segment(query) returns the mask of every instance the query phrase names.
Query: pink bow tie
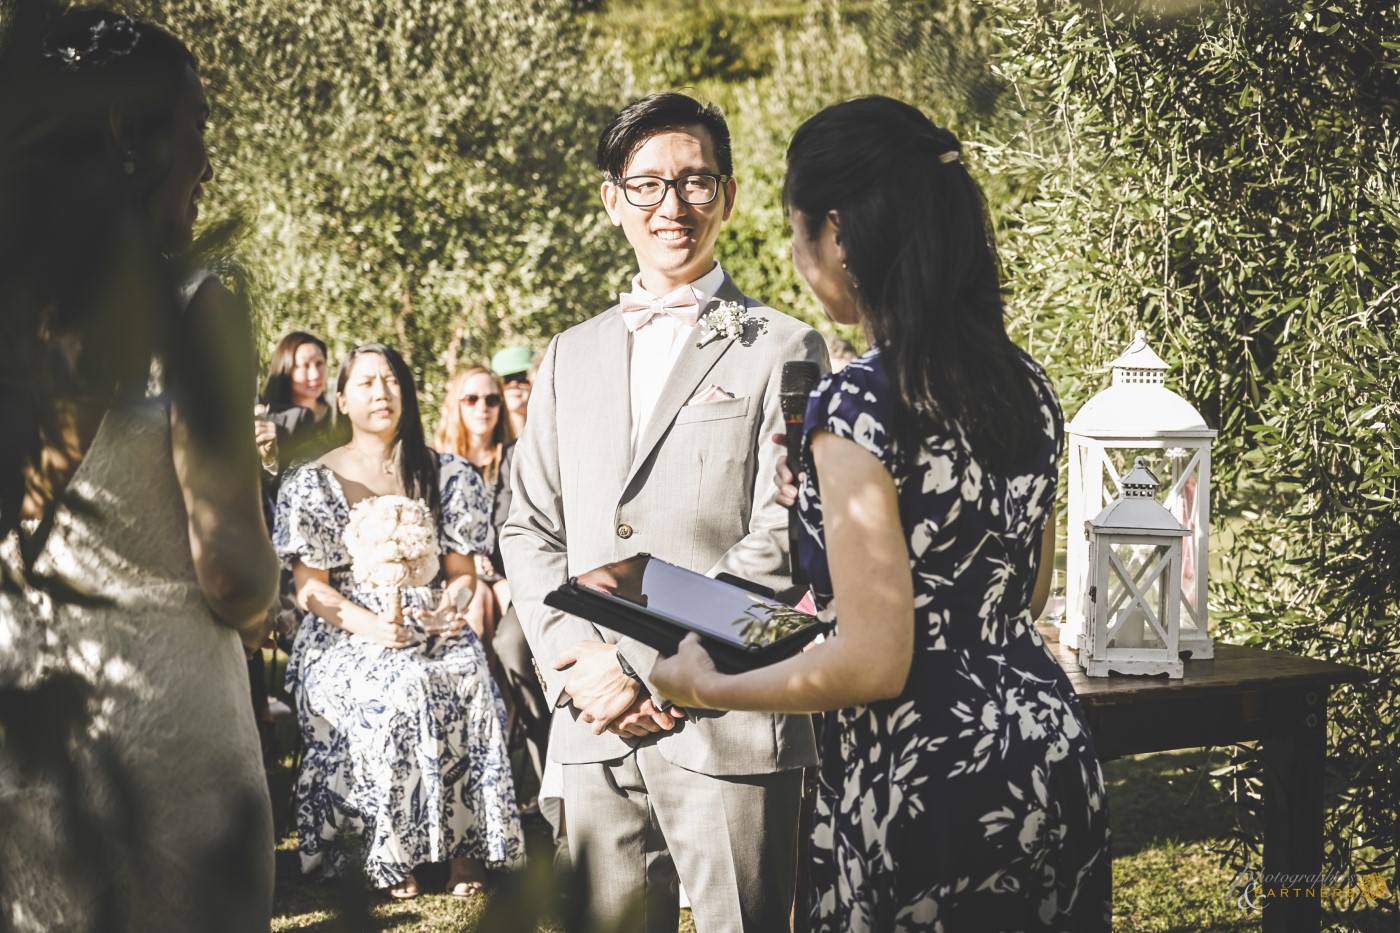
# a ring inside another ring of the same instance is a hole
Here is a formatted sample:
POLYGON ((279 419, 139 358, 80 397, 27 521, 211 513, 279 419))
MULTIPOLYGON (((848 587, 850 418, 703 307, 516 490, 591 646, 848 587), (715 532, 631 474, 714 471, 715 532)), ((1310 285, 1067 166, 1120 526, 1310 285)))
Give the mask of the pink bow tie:
POLYGON ((653 297, 643 292, 628 292, 620 295, 621 313, 628 331, 635 331, 657 314, 665 313, 692 327, 699 319, 699 307, 693 290, 688 284, 661 298, 653 297))

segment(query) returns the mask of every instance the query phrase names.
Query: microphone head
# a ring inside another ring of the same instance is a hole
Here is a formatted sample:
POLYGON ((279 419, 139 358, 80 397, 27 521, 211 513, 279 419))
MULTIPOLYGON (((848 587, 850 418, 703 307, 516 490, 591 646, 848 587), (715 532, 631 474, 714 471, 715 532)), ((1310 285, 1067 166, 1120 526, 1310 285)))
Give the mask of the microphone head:
POLYGON ((815 362, 804 360, 792 360, 784 363, 781 370, 780 387, 780 399, 785 419, 794 420, 802 418, 805 413, 807 398, 821 377, 821 367, 815 362))
POLYGON ((816 362, 805 360, 793 360, 783 363, 781 373, 780 392, 785 394, 792 393, 810 394, 821 376, 820 366, 816 362))

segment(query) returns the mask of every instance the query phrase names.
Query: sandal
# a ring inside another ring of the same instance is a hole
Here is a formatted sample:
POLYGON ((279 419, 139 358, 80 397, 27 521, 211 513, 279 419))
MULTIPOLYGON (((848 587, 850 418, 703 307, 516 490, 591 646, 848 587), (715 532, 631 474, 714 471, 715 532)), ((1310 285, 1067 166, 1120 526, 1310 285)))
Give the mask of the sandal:
POLYGON ((400 882, 385 889, 390 897, 399 900, 405 900, 415 898, 421 893, 415 877, 410 873, 400 882))

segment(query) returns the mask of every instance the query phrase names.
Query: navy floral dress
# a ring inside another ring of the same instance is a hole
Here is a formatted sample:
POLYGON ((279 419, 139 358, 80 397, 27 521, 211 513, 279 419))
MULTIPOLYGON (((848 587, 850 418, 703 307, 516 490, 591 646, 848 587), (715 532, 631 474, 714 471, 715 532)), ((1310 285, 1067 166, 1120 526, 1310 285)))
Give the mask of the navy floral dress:
MULTIPOLYGON (((308 612, 300 625, 287 667, 287 686, 296 698, 304 749, 297 787, 296 818, 303 871, 335 876, 357 861, 377 888, 398 884, 419 864, 475 856, 493 867, 515 866, 523 860, 523 844, 508 755, 505 710, 478 637, 468 628, 456 636, 402 649, 386 648, 330 625, 308 612)), ((280 485, 273 538, 277 553, 288 566, 295 560, 330 572, 330 584, 351 601, 380 612, 380 593, 355 583, 343 537, 350 510, 336 475, 317 461, 289 471, 280 485)), ((442 510, 438 541, 444 553, 490 553, 493 536, 489 498, 478 475, 462 458, 445 454, 439 456, 442 510)), ((432 609, 438 604, 441 575, 435 585, 403 590, 405 606, 432 609)))
POLYGON ((915 650, 907 686, 898 698, 828 713, 813 839, 813 928, 831 933, 918 931, 1108 930, 1110 921, 1110 863, 1106 801, 1099 765, 1076 695, 1037 634, 1029 609, 1045 522, 1053 519, 1063 420, 1047 376, 1028 356, 1024 361, 1040 397, 1044 429, 1024 467, 1009 476, 985 473, 959 437, 931 435, 919 451, 899 452, 893 441, 891 392, 876 349, 820 382, 807 407, 804 455, 807 471, 799 492, 800 554, 822 619, 834 620, 834 606, 825 549, 819 485, 811 467, 810 434, 821 429, 853 441, 876 456, 894 478, 914 581, 915 650))

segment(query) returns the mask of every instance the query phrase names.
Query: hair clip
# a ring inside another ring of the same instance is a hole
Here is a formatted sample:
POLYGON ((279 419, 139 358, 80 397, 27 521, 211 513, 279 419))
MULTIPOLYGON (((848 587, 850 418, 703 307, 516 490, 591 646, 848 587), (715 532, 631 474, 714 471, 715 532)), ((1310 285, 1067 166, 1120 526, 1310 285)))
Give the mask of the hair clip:
POLYGON ((104 13, 77 37, 56 38, 52 34, 44 39, 43 50, 45 57, 58 59, 65 70, 72 71, 87 65, 102 65, 130 54, 140 41, 136 20, 118 13, 104 13))
POLYGON ((947 164, 959 161, 959 152, 956 150, 950 150, 938 155, 938 159, 940 163, 947 164))

